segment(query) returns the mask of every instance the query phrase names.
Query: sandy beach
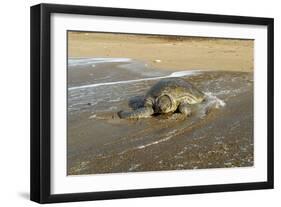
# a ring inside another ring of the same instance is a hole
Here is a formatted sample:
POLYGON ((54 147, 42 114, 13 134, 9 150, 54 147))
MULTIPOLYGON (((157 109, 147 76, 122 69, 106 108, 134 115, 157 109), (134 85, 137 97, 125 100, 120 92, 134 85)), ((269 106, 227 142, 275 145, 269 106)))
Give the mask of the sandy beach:
POLYGON ((253 40, 244 40, 184 37, 179 38, 95 33, 77 33, 73 32, 69 34, 68 81, 68 126, 67 149, 67 175, 73 175, 105 173, 140 172, 146 171, 206 169, 213 168, 246 167, 254 167, 253 108, 253 40), (182 117, 177 113, 136 120, 123 120, 116 115, 119 110, 132 110, 142 104, 144 96, 151 86, 161 79, 168 77, 180 77, 190 82, 209 97, 208 101, 196 106, 191 117, 182 117), (204 109, 211 106, 207 114, 203 114, 204 109))
POLYGON ((217 38, 183 37, 164 36, 138 35, 111 34, 109 33, 91 33, 69 32, 68 37, 69 42, 68 53, 68 57, 111 57, 122 58, 126 57, 138 60, 142 60, 154 68, 165 70, 176 70, 197 69, 212 70, 235 71, 241 71, 248 72, 253 71, 253 50, 254 40, 248 40, 226 39, 217 38))

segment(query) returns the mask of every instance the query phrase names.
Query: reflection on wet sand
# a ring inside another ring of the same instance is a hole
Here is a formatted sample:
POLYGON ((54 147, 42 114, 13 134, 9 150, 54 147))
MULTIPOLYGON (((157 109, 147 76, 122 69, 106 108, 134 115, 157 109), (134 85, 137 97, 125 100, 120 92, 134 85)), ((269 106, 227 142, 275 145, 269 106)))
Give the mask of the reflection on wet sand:
POLYGON ((193 70, 173 72, 168 70, 162 71, 151 68, 146 64, 135 60, 124 58, 76 58, 69 60, 68 75, 68 140, 67 147, 68 175, 123 172, 212 168, 253 166, 253 74, 249 72, 234 72, 193 70), (197 112, 190 117, 184 118, 178 114, 155 116, 146 119, 132 120, 123 120, 118 118, 117 113, 120 109, 129 110, 138 106, 148 89, 160 79, 167 77, 183 77, 209 96, 209 102, 198 105, 197 112), (213 104, 212 110, 206 115, 200 112, 209 104, 213 104))

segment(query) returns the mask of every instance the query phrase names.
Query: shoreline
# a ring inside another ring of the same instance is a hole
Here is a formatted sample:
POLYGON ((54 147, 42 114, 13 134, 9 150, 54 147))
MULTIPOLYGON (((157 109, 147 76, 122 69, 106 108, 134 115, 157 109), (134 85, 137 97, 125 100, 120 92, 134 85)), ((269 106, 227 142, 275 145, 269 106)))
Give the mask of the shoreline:
POLYGON ((69 59, 67 79, 68 87, 78 90, 68 90, 67 175, 75 175, 172 170, 203 169, 237 167, 248 167, 254 165, 253 114, 253 40, 222 39, 214 38, 177 37, 99 33, 85 33, 69 32, 68 50, 69 58, 95 58, 93 59, 69 59), (183 117, 178 113, 154 116, 147 119, 131 120, 120 119, 116 113, 121 110, 130 111, 142 105, 146 93, 157 81, 161 77, 179 77, 183 72, 187 71, 183 78, 204 93, 221 101, 226 104, 219 106, 211 99, 194 107, 194 113, 189 117, 183 117), (211 107, 207 114, 203 113, 207 107, 211 107), (115 84, 121 82, 126 84, 115 84))

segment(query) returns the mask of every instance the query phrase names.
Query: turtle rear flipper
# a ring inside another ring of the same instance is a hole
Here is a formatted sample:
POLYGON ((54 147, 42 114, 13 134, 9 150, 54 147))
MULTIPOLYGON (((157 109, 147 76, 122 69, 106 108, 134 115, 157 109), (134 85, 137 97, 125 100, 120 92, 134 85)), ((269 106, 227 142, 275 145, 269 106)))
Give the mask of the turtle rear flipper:
POLYGON ((122 119, 131 119, 146 118, 151 116, 154 112, 152 108, 150 107, 141 107, 143 108, 139 108, 130 112, 122 111, 118 112, 118 116, 122 119))

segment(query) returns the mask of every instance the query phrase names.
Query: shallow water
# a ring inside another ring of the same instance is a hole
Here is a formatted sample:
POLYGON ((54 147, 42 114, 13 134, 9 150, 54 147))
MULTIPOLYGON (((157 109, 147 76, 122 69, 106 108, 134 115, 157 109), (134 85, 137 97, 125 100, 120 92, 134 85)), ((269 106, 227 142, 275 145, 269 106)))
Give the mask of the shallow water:
POLYGON ((68 79, 68 175, 118 172, 164 170, 251 166, 253 165, 253 105, 252 98, 253 84, 252 73, 213 71, 190 70, 174 72, 167 70, 163 71, 150 68, 144 63, 130 59, 96 58, 69 59, 68 79), (122 120, 117 117, 116 113, 121 110, 131 110, 141 105, 144 95, 150 87, 162 78, 168 77, 183 77, 209 96, 208 101, 196 106, 191 117, 185 118, 176 113, 171 115, 154 116, 150 118, 138 120, 122 120), (205 114, 206 108, 209 113, 205 114))

